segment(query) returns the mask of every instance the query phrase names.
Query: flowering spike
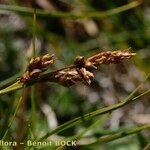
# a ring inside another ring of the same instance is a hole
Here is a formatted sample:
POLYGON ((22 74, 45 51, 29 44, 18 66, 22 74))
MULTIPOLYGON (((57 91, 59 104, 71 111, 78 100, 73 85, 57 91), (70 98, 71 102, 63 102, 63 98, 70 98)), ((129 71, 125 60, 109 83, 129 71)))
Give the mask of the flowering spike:
MULTIPOLYGON (((90 57, 86 59, 82 56, 80 56, 76 57, 76 58, 73 65, 71 65, 68 67, 57 70, 51 73, 49 77, 42 79, 41 77, 41 81, 46 81, 55 82, 67 87, 72 85, 80 81, 82 81, 88 85, 90 85, 93 79, 94 79, 94 75, 92 72, 92 70, 97 69, 97 66, 101 64, 104 64, 117 63, 123 60, 123 59, 127 59, 135 55, 136 55, 136 53, 132 53, 128 50, 130 49, 127 49, 123 51, 111 51, 101 52, 90 57)), ((27 70, 22 76, 19 81, 25 84, 26 84, 32 80, 33 79, 40 79, 40 74, 46 70, 48 66, 54 63, 54 55, 51 55, 47 54, 41 57, 37 57, 31 60, 27 68, 27 70)))
POLYGON ((97 65, 98 66, 100 64, 104 64, 117 63, 124 59, 127 59, 135 55, 136 55, 136 53, 132 53, 126 50, 122 51, 113 51, 101 52, 93 56, 88 58, 86 61, 86 62, 85 66, 88 67, 94 68, 95 66, 95 69, 97 65))
POLYGON ((29 63, 28 68, 27 66, 27 70, 20 78, 20 82, 24 83, 25 84, 29 82, 29 81, 33 79, 37 79, 39 77, 40 73, 48 69, 47 68, 47 67, 52 64, 54 63, 54 55, 47 54, 41 57, 32 58, 29 63))

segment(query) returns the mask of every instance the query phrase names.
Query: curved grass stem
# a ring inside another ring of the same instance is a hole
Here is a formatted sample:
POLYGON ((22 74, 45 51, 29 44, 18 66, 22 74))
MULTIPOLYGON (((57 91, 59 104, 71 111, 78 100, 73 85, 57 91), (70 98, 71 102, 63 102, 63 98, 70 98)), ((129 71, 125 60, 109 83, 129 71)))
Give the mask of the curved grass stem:
POLYGON ((4 140, 13 122, 18 111, 20 104, 22 100, 22 95, 19 100, 13 115, 11 120, 7 128, 7 129, 4 134, 2 138, 2 140, 4 140))
POLYGON ((88 146, 86 147, 92 146, 96 144, 102 144, 113 141, 117 139, 125 137, 130 135, 135 134, 143 130, 148 129, 150 128, 150 124, 146 124, 148 125, 143 125, 136 127, 129 128, 125 130, 111 135, 103 136, 97 139, 96 141, 89 144, 84 145, 80 145, 81 147, 88 146))
MULTIPOLYGON (((37 11, 37 16, 42 17, 46 17, 61 18, 74 19, 91 18, 97 18, 102 19, 109 16, 123 12, 136 7, 141 4, 141 1, 133 1, 127 4, 110 10, 104 11, 98 12, 100 11, 88 12, 76 13, 72 12, 68 12, 52 11, 52 12, 40 10, 39 8, 37 11)), ((24 16, 32 16, 33 10, 32 12, 32 8, 23 7, 17 6, 4 5, 0 5, 0 10, 7 11, 12 11, 24 16)))
MULTIPOLYGON (((33 135, 35 139, 36 125, 36 107, 35 103, 36 91, 36 86, 34 85, 32 85, 31 90, 31 115, 32 129, 33 135)), ((33 59, 36 55, 35 42, 35 35, 36 25, 35 27, 36 23, 36 9, 34 9, 33 16, 33 23, 32 36, 33 40, 32 38, 32 57, 33 59)))

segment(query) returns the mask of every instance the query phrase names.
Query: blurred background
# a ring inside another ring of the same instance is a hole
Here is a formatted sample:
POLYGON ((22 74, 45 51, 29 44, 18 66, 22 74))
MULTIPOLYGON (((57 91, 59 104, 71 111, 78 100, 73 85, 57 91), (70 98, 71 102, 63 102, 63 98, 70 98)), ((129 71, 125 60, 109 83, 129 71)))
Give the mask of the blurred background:
MULTIPOLYGON (((36 109, 37 125, 37 129, 39 136, 56 127, 61 124, 66 122, 76 117, 95 110, 101 107, 112 105, 122 100, 133 91, 150 71, 150 4, 148 0, 143 2, 138 6, 123 12, 112 15, 102 17, 94 17, 90 18, 85 16, 82 18, 65 18, 49 16, 37 17, 36 24, 36 52, 38 56, 43 55, 48 53, 55 54, 56 62, 50 70, 55 70, 66 66, 73 63, 76 56, 81 55, 87 57, 100 51, 121 50, 131 47, 132 51, 138 53, 135 57, 118 64, 102 65, 94 72, 95 78, 90 87, 80 83, 69 88, 53 83, 47 83, 37 84, 36 109)), ((0 9, 0 89, 24 72, 32 53, 32 15, 28 16, 27 15, 0 9)), ((99 121, 94 129, 87 132, 84 136, 90 138, 84 138, 80 141, 87 144, 91 139, 109 132, 115 131, 124 127, 128 127, 137 124, 141 124, 150 123, 150 95, 148 94, 138 101, 111 113, 91 120, 65 131, 60 133, 59 136, 65 137, 74 135, 95 122, 99 121)), ((0 4, 10 5, 15 7, 20 6, 31 8, 35 7, 45 12, 59 11, 63 12, 79 14, 83 12, 101 11, 105 11, 125 5, 134 1, 131 0, 111 1, 109 0, 36 0, 32 1, 20 0, 0 0, 0 4)), ((30 121, 31 106, 30 97, 30 87, 23 92, 24 96, 24 100, 20 108, 16 118, 10 130, 7 138, 21 140, 27 137, 28 124, 30 121)), ((100 149, 129 150, 135 150, 142 149, 150 140, 150 132, 142 132, 136 135, 131 136, 102 145, 100 149)), ((17 91, 0 97, 0 129, 4 128, 16 106, 20 92, 17 91)), ((147 81, 138 93, 141 93, 150 87, 150 83, 147 81)), ((3 129, 0 134, 3 135, 3 129)))

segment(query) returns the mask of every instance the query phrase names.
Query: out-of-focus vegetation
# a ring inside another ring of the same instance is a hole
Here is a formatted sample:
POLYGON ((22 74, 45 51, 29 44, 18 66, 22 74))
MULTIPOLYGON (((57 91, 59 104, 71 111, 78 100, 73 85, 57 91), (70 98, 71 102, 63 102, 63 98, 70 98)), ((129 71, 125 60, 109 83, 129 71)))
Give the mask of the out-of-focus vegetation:
MULTIPOLYGON (((0 0, 0 88, 2 89, 14 81, 24 72, 29 61, 32 56, 32 40, 33 26, 32 9, 30 13, 30 8, 37 8, 36 29, 35 27, 36 37, 35 41, 36 47, 36 56, 40 56, 48 53, 56 55, 56 62, 49 70, 55 70, 66 66, 72 63, 77 55, 83 55, 87 57, 93 54, 101 51, 125 49, 131 47, 133 52, 138 53, 135 57, 118 64, 104 65, 99 66, 99 70, 94 72, 95 78, 90 87, 82 83, 77 84, 69 88, 64 87, 58 84, 50 83, 35 84, 35 98, 36 114, 33 119, 33 109, 31 102, 31 91, 30 87, 4 95, 0 97, 0 138, 9 141, 25 142, 29 139, 38 139, 58 126, 66 122, 79 116, 83 116, 102 107, 109 106, 120 102, 126 97, 144 80, 144 76, 150 72, 150 5, 148 1, 129 1, 123 0, 119 1, 97 0, 35 0, 34 2, 22 0, 0 0), (43 14, 50 14, 48 15, 39 15, 39 12, 43 14), (116 8, 120 8, 117 13, 116 8), (34 123, 34 129, 32 128, 34 123)), ((150 141, 150 130, 145 130, 134 135, 124 137, 108 143, 104 143, 96 140, 104 135, 112 135, 118 133, 129 133, 128 128, 139 125, 150 124, 150 94, 148 93, 135 102, 113 112, 86 120, 84 120, 79 124, 49 137, 48 140, 62 140, 75 137, 79 139, 79 144, 88 146, 77 147, 74 149, 83 149, 87 150, 102 149, 109 149, 118 150, 122 149, 133 150, 139 150, 145 147, 150 141), (91 145, 90 142, 98 141, 91 145)), ((150 89, 149 78, 142 87, 137 91, 137 95, 141 94, 145 91, 150 89)), ((18 145, 16 149, 23 149, 22 145, 18 145)))

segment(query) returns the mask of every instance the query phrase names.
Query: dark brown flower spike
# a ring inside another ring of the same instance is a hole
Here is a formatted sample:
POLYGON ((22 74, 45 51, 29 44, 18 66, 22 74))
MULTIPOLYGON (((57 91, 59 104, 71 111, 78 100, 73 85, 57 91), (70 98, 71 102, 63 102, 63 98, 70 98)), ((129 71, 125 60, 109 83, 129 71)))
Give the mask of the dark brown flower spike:
POLYGON ((37 79, 39 77, 40 73, 46 70, 47 70, 48 66, 54 63, 54 55, 47 54, 41 57, 32 58, 29 63, 28 68, 27 66, 27 70, 19 80, 21 80, 19 81, 25 84, 29 82, 29 81, 33 79, 37 79))
POLYGON ((54 55, 50 55, 48 54, 41 57, 37 57, 31 60, 27 68, 27 70, 22 76, 19 81, 25 84, 26 84, 34 79, 34 80, 39 79, 39 81, 46 81, 55 82, 60 84, 64 86, 70 86, 80 81, 82 81, 88 85, 90 85, 94 77, 94 75, 91 71, 97 69, 98 65, 103 64, 117 63, 123 60, 123 59, 127 59, 135 55, 135 53, 131 53, 129 50, 125 50, 123 51, 113 51, 101 52, 90 57, 86 59, 82 56, 80 56, 76 57, 76 58, 73 65, 68 66, 68 67, 57 70, 53 72, 51 72, 49 76, 40 77, 41 73, 45 71, 49 65, 53 64, 54 60, 54 55))
POLYGON ((90 85, 94 77, 92 70, 98 69, 97 68, 97 66, 101 64, 104 64, 117 63, 123 60, 123 59, 127 59, 135 55, 135 53, 131 53, 130 51, 126 50, 122 51, 113 51, 101 52, 86 59, 82 56, 77 56, 75 60, 73 65, 71 65, 68 67, 54 72, 54 73, 49 79, 49 81, 54 82, 56 82, 64 86, 70 86, 80 81, 82 81, 88 85, 90 85))
POLYGON ((95 69, 94 68, 96 69, 98 65, 103 64, 117 63, 123 60, 123 59, 127 59, 135 55, 136 55, 136 53, 132 53, 128 50, 123 50, 125 51, 112 51, 102 52, 95 55, 91 57, 90 57, 86 60, 85 67, 89 68, 88 67, 95 69))
POLYGON ((28 66, 27 69, 29 72, 33 71, 34 69, 45 70, 46 70, 49 65, 54 63, 54 55, 47 54, 41 57, 32 58, 30 61, 28 66))
MULTIPOLYGON (((83 81, 83 79, 76 70, 77 69, 70 69, 72 70, 68 69, 63 70, 58 72, 55 72, 48 80, 51 82, 56 82, 64 86, 68 87, 80 81, 83 81)), ((86 78, 86 79, 89 83, 90 84, 94 77, 93 73, 89 72, 90 71, 85 70, 84 74, 86 78)))

